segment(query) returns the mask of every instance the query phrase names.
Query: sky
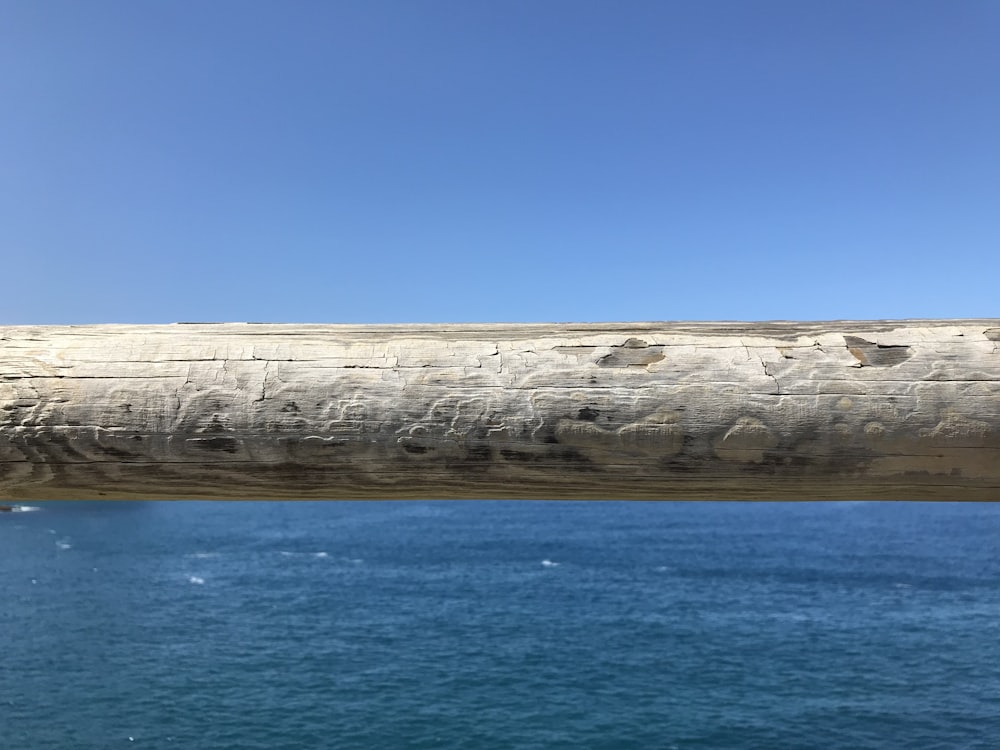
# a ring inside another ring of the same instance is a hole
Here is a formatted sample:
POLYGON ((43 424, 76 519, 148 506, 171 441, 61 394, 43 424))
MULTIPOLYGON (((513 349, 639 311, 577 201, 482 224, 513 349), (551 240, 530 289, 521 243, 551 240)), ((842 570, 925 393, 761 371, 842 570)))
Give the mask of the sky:
POLYGON ((87 0, 0 0, 0 324, 153 323, 184 321, 327 322, 331 323, 942 318, 1000 317, 1000 3, 993 0, 605 0, 322 0, 87 0))

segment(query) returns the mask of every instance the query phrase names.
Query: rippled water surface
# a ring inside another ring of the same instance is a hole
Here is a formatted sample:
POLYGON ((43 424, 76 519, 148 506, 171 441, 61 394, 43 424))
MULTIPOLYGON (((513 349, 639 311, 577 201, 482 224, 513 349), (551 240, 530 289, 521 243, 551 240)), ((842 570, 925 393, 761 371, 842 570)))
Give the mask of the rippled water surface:
POLYGON ((296 748, 994 748, 1000 735, 1000 505, 877 504, 545 503, 184 503, 61 503, 0 517, 0 748, 296 748))

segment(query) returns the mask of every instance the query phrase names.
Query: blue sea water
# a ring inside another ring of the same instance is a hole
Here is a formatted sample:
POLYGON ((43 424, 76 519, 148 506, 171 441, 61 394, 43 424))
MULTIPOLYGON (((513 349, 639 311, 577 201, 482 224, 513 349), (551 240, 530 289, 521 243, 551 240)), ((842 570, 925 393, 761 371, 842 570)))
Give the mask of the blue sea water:
POLYGON ((488 502, 248 503, 44 503, 37 512, 0 515, 0 749, 133 748, 769 748, 994 748, 1000 746, 1000 505, 840 503, 572 503, 488 502))

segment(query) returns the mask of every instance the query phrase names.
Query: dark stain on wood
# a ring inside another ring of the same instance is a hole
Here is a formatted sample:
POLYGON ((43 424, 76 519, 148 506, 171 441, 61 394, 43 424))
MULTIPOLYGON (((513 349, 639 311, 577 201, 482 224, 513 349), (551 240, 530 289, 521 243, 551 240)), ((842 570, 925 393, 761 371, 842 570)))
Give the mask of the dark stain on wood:
POLYGON ((187 441, 192 447, 208 451, 216 451, 230 453, 236 453, 239 448, 239 442, 236 438, 230 437, 213 437, 209 438, 189 438, 187 441))
POLYGON ((628 339, 623 346, 611 347, 612 352, 597 359, 598 367, 624 368, 631 367, 642 367, 662 361, 665 357, 663 352, 664 347, 660 345, 651 346, 638 339, 628 339))
POLYGON ((868 341, 860 337, 845 335, 844 339, 849 352, 860 362, 861 366, 878 367, 889 367, 898 365, 907 360, 912 356, 911 346, 901 345, 883 345, 868 341))

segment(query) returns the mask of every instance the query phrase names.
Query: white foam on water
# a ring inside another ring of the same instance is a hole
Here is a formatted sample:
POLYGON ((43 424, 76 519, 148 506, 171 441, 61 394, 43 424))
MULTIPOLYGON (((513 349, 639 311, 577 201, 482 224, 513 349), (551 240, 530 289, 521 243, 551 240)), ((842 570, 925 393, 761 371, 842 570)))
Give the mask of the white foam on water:
POLYGON ((195 552, 185 556, 199 559, 203 559, 212 558, 220 556, 220 553, 216 552, 195 552))
POLYGON ((330 556, 326 551, 309 552, 299 552, 282 550, 277 553, 285 557, 305 557, 307 556, 317 558, 326 558, 330 556))
POLYGON ((62 550, 67 550, 72 548, 72 545, 68 541, 64 540, 60 540, 55 543, 57 547, 62 550))
POLYGON ((191 584, 202 585, 206 582, 204 579, 198 576, 191 575, 188 580, 191 584))
POLYGON ((552 561, 548 559, 544 559, 541 563, 543 567, 556 567, 560 563, 552 561))
POLYGON ((12 508, 12 512, 34 512, 42 510, 39 506, 19 505, 14 505, 12 508))

